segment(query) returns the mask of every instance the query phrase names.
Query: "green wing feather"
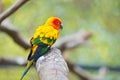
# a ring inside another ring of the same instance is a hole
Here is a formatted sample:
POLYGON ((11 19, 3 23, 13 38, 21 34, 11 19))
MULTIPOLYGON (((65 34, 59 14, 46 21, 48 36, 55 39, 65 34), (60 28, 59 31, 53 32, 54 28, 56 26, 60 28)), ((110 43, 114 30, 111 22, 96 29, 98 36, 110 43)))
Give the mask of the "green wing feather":
POLYGON ((35 44, 39 44, 43 42, 40 41, 40 37, 38 37, 32 40, 32 42, 33 46, 35 44))
POLYGON ((38 37, 32 40, 32 44, 34 45, 35 44, 43 44, 45 42, 41 42, 45 40, 47 40, 47 44, 46 42, 45 44, 51 45, 55 43, 56 41, 56 39, 53 39, 52 37, 52 39, 48 37, 44 37, 46 36, 42 37, 38 37), (42 41, 41 40, 39 39, 42 39, 42 41))

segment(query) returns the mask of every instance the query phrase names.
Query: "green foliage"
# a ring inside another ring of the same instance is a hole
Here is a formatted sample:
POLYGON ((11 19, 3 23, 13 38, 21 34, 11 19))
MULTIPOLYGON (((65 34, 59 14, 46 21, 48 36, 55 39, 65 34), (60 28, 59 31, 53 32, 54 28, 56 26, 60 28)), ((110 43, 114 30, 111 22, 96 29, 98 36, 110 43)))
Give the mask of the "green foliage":
MULTIPOLYGON (((77 63, 91 65, 104 65, 115 66, 119 66, 120 54, 120 44, 119 46, 120 40, 120 35, 119 37, 120 31, 120 27, 119 29, 120 23, 120 0, 32 0, 23 6, 16 12, 11 16, 10 15, 11 24, 12 22, 26 38, 31 38, 37 27, 38 26, 44 23, 48 17, 52 16, 56 16, 60 17, 63 21, 64 28, 61 34, 61 37, 75 32, 81 29, 93 32, 93 37, 89 40, 92 44, 92 46, 83 46, 73 50, 67 51, 70 60, 77 63)), ((26 51, 20 47, 7 35, 3 33, 0 33, 0 56, 13 56, 17 57, 18 56, 22 56, 26 57, 29 53, 28 50, 26 51)), ((116 74, 119 74, 114 72, 110 72, 106 78, 106 80, 119 80, 119 75, 116 74)), ((3 2, 5 5, 5 9, 9 8, 16 0, 1 0, 0 2, 3 2)), ((9 77, 9 73, 5 73, 4 69, 0 69, 3 71, 0 74, 4 80, 8 80, 4 78, 3 77, 7 76, 4 74, 8 74, 9 77)), ((16 68, 15 73, 19 73, 18 70, 22 70, 23 71, 24 70, 20 68, 16 68)), ((13 80, 16 79, 16 80, 19 78, 14 78, 13 80)), ((11 69, 9 70, 13 70, 15 69, 11 69)), ((18 77, 21 75, 17 75, 18 77)), ((73 80, 75 79, 70 79, 73 80)), ((1 80, 1 76, 0 77, 1 80)))

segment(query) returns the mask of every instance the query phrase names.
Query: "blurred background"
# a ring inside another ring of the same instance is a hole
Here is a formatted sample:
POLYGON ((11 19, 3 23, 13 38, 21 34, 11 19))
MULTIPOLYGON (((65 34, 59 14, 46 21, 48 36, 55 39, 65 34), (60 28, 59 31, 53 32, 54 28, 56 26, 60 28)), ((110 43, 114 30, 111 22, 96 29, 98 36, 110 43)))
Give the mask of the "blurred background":
MULTIPOLYGON (((112 68, 111 69, 107 71, 104 77, 104 80, 120 80, 120 28, 120 0, 31 0, 22 6, 22 7, 9 17, 11 24, 15 26, 15 27, 28 42, 34 33, 37 27, 45 22, 47 18, 51 16, 55 16, 60 17, 63 21, 64 28, 61 32, 61 34, 60 38, 64 38, 65 36, 70 35, 80 30, 89 31, 87 32, 92 32, 93 35, 87 40, 90 44, 91 45, 81 45, 78 47, 70 50, 66 50, 65 52, 68 60, 82 67, 85 72, 86 73, 90 76, 95 78, 98 74, 99 67, 103 66, 108 67, 112 68)), ((0 58, 17 58, 21 57, 25 59, 26 59, 29 52, 29 49, 26 50, 14 42, 12 38, 5 33, 1 31, 0 32, 0 58)), ((0 80, 19 80, 20 77, 25 67, 17 66, 2 65, 0 63, 0 80)), ((1 12, 7 9, 17 1, 15 0, 0 0, 1 10, 1 12)), ((35 78, 38 76, 37 75, 35 68, 31 68, 30 72, 24 77, 28 80, 39 80, 35 78)), ((69 76, 69 80, 79 80, 81 79, 72 72, 70 72, 69 76)))

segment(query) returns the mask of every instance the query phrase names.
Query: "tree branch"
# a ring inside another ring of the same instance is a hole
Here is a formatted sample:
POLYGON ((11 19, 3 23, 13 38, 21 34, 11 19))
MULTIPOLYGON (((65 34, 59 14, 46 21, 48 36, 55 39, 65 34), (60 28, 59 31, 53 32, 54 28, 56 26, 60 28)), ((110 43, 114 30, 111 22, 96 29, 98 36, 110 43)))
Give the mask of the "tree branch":
POLYGON ((92 80, 92 78, 87 74, 78 66, 66 60, 68 66, 70 70, 71 71, 75 74, 80 78, 83 80, 92 80))
POLYGON ((97 75, 96 80, 105 80, 105 76, 107 71, 107 67, 102 67, 99 69, 98 76, 97 75))
POLYGON ((24 58, 20 57, 15 58, 11 57, 12 58, 8 57, 0 57, 0 66, 4 66, 9 65, 14 66, 12 65, 17 66, 21 66, 19 65, 24 66, 25 66, 27 62, 24 58))
POLYGON ((45 54, 43 59, 43 57, 41 57, 37 60, 36 65, 37 71, 40 78, 40 80, 68 80, 68 72, 69 72, 66 62, 65 62, 63 57, 62 56, 60 51, 56 48, 52 48, 49 52, 47 52, 46 56, 45 54))
POLYGON ((30 0, 17 0, 15 4, 14 4, 8 9, 1 14, 0 15, 0 23, 6 18, 12 14, 17 10, 28 1, 30 0))
MULTIPOLYGON (((9 58, 11 57, 0 57, 0 66, 8 65, 9 67, 10 65, 13 66, 11 65, 15 66, 13 65, 18 66, 26 66, 27 61, 26 60, 26 59, 22 57, 12 58, 14 57, 9 58)), ((108 69, 105 71, 110 70, 108 71, 113 71, 120 72, 120 67, 118 66, 114 67, 108 66, 100 66, 92 65, 94 66, 84 65, 79 65, 78 63, 78 65, 70 62, 69 61, 65 61, 68 62, 68 68, 69 66, 69 62, 70 64, 72 67, 74 65, 79 67, 85 70, 91 70, 95 71, 99 70, 99 72, 101 68, 105 67, 108 69)), ((101 74, 100 71, 99 74, 101 74)), ((71 69, 70 67, 69 69, 71 69)), ((99 76, 99 75, 98 74, 98 76, 99 76)))
POLYGON ((31 48, 30 47, 30 43, 29 45, 28 40, 24 39, 24 38, 20 33, 9 21, 10 20, 6 20, 1 24, 0 31, 2 31, 8 34, 17 44, 25 49, 31 48))
POLYGON ((63 52, 66 50, 78 47, 80 45, 90 45, 86 40, 93 35, 92 34, 91 32, 81 31, 82 30, 79 31, 75 33, 62 38, 56 41, 56 42, 53 46, 58 48, 63 52))

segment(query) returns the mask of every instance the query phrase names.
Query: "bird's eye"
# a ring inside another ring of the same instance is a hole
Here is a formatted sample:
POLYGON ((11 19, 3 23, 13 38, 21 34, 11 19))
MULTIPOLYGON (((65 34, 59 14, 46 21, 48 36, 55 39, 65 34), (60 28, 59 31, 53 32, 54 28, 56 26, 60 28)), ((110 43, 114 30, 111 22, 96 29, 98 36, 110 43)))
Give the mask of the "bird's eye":
POLYGON ((60 24, 60 22, 56 21, 56 24, 60 24))

